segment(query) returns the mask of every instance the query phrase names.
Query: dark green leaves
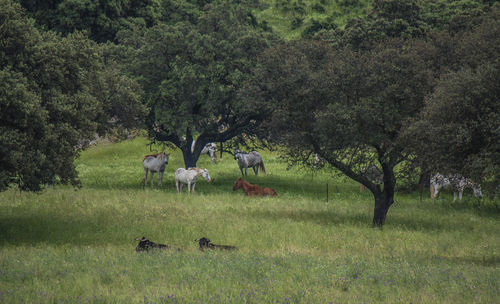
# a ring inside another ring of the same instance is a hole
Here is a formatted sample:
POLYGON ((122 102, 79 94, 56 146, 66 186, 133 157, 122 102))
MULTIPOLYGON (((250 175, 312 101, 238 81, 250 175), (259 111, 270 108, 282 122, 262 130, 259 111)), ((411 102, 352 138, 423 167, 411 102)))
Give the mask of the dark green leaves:
POLYGON ((102 134, 112 127, 119 125, 130 127, 140 125, 144 109, 140 102, 141 91, 137 84, 121 74, 112 64, 104 65, 103 58, 103 48, 80 33, 71 34, 64 38, 53 32, 40 31, 34 26, 34 22, 23 14, 21 7, 13 2, 3 1, 0 5, 0 117, 0 172, 0 189, 4 189, 11 184, 17 184, 22 190, 38 190, 45 184, 64 183, 79 184, 73 162, 81 148, 98 133, 102 134))
POLYGON ((183 22, 172 25, 160 24, 137 34, 144 37, 143 44, 136 49, 136 59, 132 68, 134 73, 140 76, 139 80, 145 90, 148 103, 151 109, 149 124, 150 133, 154 139, 172 142, 182 149, 190 150, 192 138, 200 137, 205 141, 225 141, 245 131, 251 132, 252 122, 260 122, 265 115, 260 109, 247 106, 239 92, 247 81, 252 78, 257 56, 269 43, 263 33, 253 25, 252 19, 247 18, 250 10, 242 5, 221 4, 208 6, 195 24, 183 22))

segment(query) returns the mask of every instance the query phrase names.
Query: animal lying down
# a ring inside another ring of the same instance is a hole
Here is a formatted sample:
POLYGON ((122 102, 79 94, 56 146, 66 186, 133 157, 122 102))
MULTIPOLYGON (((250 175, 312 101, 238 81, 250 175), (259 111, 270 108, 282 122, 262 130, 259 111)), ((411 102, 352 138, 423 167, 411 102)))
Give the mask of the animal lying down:
MULTIPOLYGON (((149 240, 144 237, 136 239, 136 240, 140 241, 139 242, 136 248, 136 252, 140 252, 152 250, 153 249, 162 250, 166 249, 170 249, 170 246, 163 244, 158 244, 153 242, 149 240)), ((181 251, 181 249, 177 248, 177 251, 181 251)))
POLYGON ((237 179, 236 179, 233 185, 233 191, 235 191, 241 188, 247 197, 248 196, 278 196, 277 192, 273 189, 268 187, 260 187, 256 185, 253 185, 245 181, 240 178, 239 178, 237 179))
POLYGON ((206 249, 210 249, 227 250, 238 250, 238 248, 234 246, 224 245, 220 245, 212 243, 211 243, 210 239, 204 237, 198 240, 195 240, 195 242, 199 242, 199 248, 202 252, 203 251, 206 249))
POLYGON ((169 247, 168 245, 162 244, 158 244, 153 242, 149 240, 144 237, 137 239, 139 242, 136 248, 136 251, 139 252, 144 251, 148 251, 151 249, 168 249, 169 247))

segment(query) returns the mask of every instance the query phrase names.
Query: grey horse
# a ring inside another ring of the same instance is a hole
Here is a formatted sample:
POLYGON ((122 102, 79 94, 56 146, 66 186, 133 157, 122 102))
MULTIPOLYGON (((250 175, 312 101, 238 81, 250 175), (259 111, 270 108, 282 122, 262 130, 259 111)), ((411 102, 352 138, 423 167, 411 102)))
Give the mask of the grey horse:
POLYGON ((156 171, 158 174, 158 185, 161 185, 163 176, 165 169, 167 163, 168 165, 169 154, 160 153, 158 154, 154 154, 146 155, 143 160, 144 168, 144 186, 146 186, 147 180, 148 171, 150 171, 150 177, 151 187, 153 184, 153 176, 156 171))
POLYGON ((264 175, 266 172, 263 162, 262 158, 258 152, 254 151, 248 153, 244 153, 240 150, 235 150, 234 153, 234 159, 238 161, 238 164, 241 172, 243 176, 247 176, 247 169, 248 167, 252 167, 255 173, 255 175, 259 175, 258 174, 259 167, 264 175), (242 170, 245 169, 244 171, 242 170))
POLYGON ((458 193, 459 200, 462 200, 462 195, 465 188, 471 188, 475 196, 482 199, 482 193, 480 184, 475 183, 469 179, 464 177, 459 174, 443 175, 438 173, 432 177, 430 181, 430 185, 431 199, 438 197, 442 189, 451 189, 454 193, 454 197, 453 201, 455 201, 458 193))
MULTIPOLYGON (((209 155, 209 158, 210 156, 212 162, 216 162, 217 160, 217 147, 215 143, 211 142, 206 144, 200 153, 200 155, 205 154, 209 155)), ((195 145, 196 145, 196 141, 195 139, 192 143, 191 148, 191 152, 194 153, 195 145)))

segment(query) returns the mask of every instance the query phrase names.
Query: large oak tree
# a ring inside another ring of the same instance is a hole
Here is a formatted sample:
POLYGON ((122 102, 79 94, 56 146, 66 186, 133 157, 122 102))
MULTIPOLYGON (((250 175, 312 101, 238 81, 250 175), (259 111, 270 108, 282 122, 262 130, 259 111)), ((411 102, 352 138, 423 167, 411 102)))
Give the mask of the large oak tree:
POLYGON ((375 202, 373 220, 374 226, 383 226, 389 209, 394 202, 396 180, 394 168, 408 157, 400 140, 400 133, 408 120, 420 111, 424 103, 424 96, 429 92, 431 81, 425 64, 409 44, 396 40, 387 40, 370 50, 357 52, 347 48, 334 48, 323 42, 302 40, 287 43, 266 52, 262 59, 261 77, 255 82, 260 97, 273 106, 274 114, 266 129, 274 131, 270 139, 286 148, 287 155, 294 161, 304 161, 316 154, 349 177, 365 186, 372 192, 375 202), (376 164, 383 173, 383 184, 379 185, 363 171, 369 164, 376 164))
POLYGON ((147 103, 151 110, 148 121, 150 135, 153 140, 170 142, 182 150, 186 167, 195 167, 201 151, 207 142, 223 142, 243 133, 251 133, 268 114, 264 108, 250 107, 239 94, 240 89, 247 80, 253 76, 252 71, 256 64, 256 57, 270 44, 267 35, 260 30, 249 9, 242 5, 225 4, 206 6, 203 14, 195 24, 184 22, 173 25, 161 24, 148 29, 138 37, 126 40, 133 46, 138 46, 133 71, 137 75, 146 93, 147 103), (197 142, 192 149, 193 140, 197 142))

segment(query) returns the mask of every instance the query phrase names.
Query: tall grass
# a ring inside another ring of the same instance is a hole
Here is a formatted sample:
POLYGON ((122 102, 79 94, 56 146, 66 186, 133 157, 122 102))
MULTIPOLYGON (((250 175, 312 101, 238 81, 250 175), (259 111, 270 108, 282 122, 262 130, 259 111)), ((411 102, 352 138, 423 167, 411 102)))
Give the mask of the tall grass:
POLYGON ((104 144, 88 149, 76 162, 83 186, 77 190, 67 187, 49 188, 39 194, 22 193, 12 190, 0 193, 0 303, 330 303, 494 303, 500 301, 500 214, 474 207, 474 200, 470 194, 463 203, 451 204, 450 193, 436 203, 424 198, 421 202, 417 193, 397 196, 384 229, 374 229, 370 226, 374 200, 367 191, 360 193, 358 185, 350 180, 332 176, 327 172, 308 172, 296 168, 289 171, 275 154, 264 152, 263 157, 268 174, 264 176, 248 176, 250 182, 275 188, 280 196, 271 198, 250 198, 232 190, 232 183, 240 174, 236 162, 227 154, 215 165, 204 155, 197 164, 209 170, 214 182, 199 180, 194 194, 174 193, 173 172, 184 164, 179 151, 172 151, 162 186, 142 187, 142 156, 150 153, 143 138, 116 144, 104 144), (135 253, 136 238, 144 236, 175 248, 165 252, 135 253), (238 246, 238 252, 200 252, 194 240, 204 236, 216 243, 238 246), (327 182, 329 186, 329 201, 325 201, 327 182))

